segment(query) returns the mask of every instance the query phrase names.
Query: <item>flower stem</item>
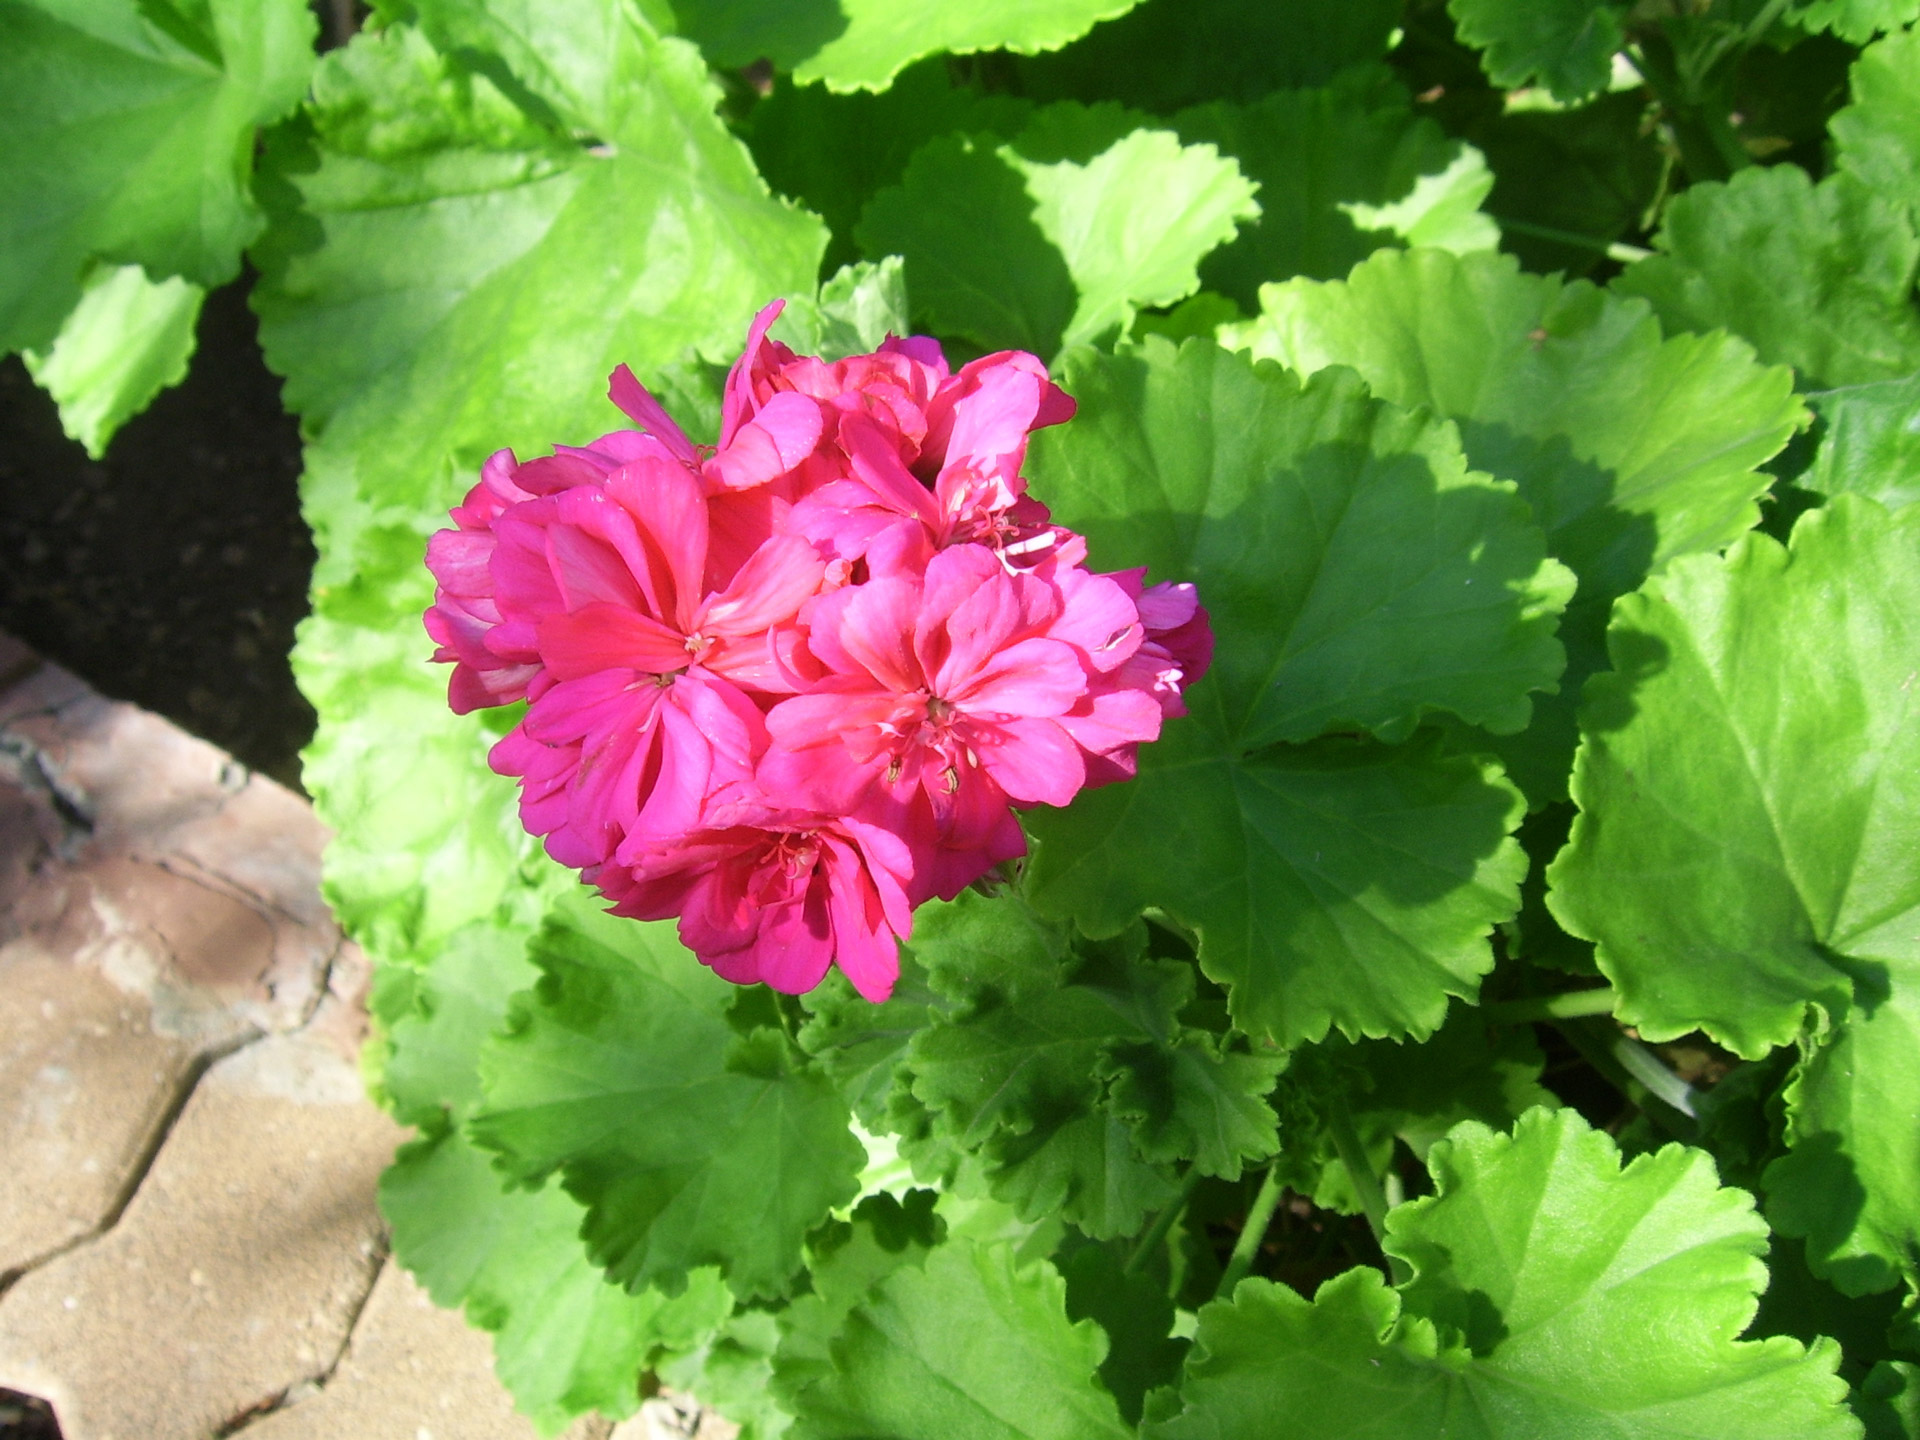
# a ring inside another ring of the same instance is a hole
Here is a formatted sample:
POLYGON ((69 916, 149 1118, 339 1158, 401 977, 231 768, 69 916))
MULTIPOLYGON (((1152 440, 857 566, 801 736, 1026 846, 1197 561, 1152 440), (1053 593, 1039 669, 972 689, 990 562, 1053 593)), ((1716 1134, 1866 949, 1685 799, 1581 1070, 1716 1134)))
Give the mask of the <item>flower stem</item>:
POLYGON ((1486 1023, 1498 1025, 1515 1025, 1542 1020, 1553 1020, 1612 1013, 1618 1000, 1618 993, 1610 985, 1597 988, 1573 991, 1547 996, 1528 997, 1487 1005, 1482 1011, 1482 1018, 1486 1023))
MULTIPOLYGON (((1372 1167, 1344 1097, 1336 1096, 1329 1102, 1325 1116, 1329 1135, 1348 1174, 1372 1233, 1385 1255, 1387 1201, 1378 1176, 1372 1167)), ((1408 1277, 1404 1263, 1395 1256, 1386 1255, 1395 1284, 1404 1282, 1408 1277)))
POLYGON ((1180 1190, 1156 1217, 1125 1262, 1122 1273, 1128 1275, 1136 1273, 1143 1267, 1177 1222, 1202 1177, 1197 1168, 1190 1168, 1183 1180, 1180 1190))
POLYGON ((1276 1170, 1270 1166, 1256 1195, 1216 1291, 1216 1298, 1231 1298, 1231 1291, 1250 1271, 1254 1258, 1270 1224, 1283 1188, 1276 1170))

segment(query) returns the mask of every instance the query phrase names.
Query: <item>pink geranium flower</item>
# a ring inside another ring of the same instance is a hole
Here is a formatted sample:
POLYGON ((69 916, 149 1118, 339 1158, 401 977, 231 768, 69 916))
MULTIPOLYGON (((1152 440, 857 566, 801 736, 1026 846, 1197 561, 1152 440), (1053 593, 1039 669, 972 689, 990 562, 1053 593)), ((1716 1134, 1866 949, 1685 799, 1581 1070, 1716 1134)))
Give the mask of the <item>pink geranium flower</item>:
POLYGON ((678 919, 683 941, 728 980, 804 992, 837 964, 870 1000, 889 995, 914 905, 953 894, 1026 849, 1015 806, 1068 803, 1083 786, 1123 778, 1208 662, 1212 637, 1191 586, 1088 571, 1084 539, 1053 522, 1021 476, 1029 434, 1074 412, 1035 357, 1008 351, 950 371, 937 343, 914 336, 833 363, 795 353, 769 336, 779 302, 759 313, 726 383, 716 444, 696 444, 623 365, 608 394, 637 426, 527 463, 502 450, 427 550, 438 588, 426 618, 456 711, 525 700, 528 711, 490 753, 495 770, 520 780, 522 822, 627 916, 678 919))

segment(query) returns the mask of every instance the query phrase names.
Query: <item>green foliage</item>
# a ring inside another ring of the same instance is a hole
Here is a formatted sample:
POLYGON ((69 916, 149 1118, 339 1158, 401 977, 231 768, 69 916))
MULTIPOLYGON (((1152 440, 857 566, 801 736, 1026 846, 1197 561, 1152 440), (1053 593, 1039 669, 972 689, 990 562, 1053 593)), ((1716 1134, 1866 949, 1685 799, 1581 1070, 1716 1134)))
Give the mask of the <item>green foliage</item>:
POLYGON ((1574 707, 1585 678, 1603 665, 1602 636, 1611 603, 1675 557, 1724 546, 1754 524, 1768 477, 1757 469, 1785 443, 1802 415, 1787 372, 1757 367, 1747 346, 1722 334, 1665 338, 1645 310, 1583 283, 1523 274, 1509 258, 1424 252, 1375 254, 1342 283, 1289 282, 1263 290, 1263 314, 1222 337, 1309 374, 1331 364, 1354 366, 1376 394, 1405 407, 1423 406, 1457 422, 1469 464, 1513 482, 1546 532, 1549 553, 1575 571, 1580 583, 1563 627, 1569 666, 1555 697, 1537 703, 1538 717, 1526 736, 1497 747, 1535 805, 1559 798, 1575 741, 1574 707))
POLYGON ((728 1017, 736 989, 697 965, 664 925, 641 926, 580 908, 550 918, 529 953, 544 974, 536 990, 516 1004, 505 1028, 481 1054, 487 1101, 470 1126, 475 1140, 501 1153, 501 1169, 519 1183, 540 1184, 558 1169, 568 1191, 587 1208, 582 1234, 594 1259, 633 1290, 653 1283, 677 1294, 697 1267, 717 1264, 735 1291, 746 1297, 784 1294, 801 1264, 801 1241, 835 1207, 853 1199, 864 1152, 847 1128, 848 1112, 836 1089, 774 1026, 737 1032, 728 1017))
POLYGON ((0 310, 0 352, 48 346, 78 303, 93 262, 141 266, 156 283, 178 276, 203 287, 223 283, 237 273, 241 250, 261 232, 262 217, 249 192, 255 131, 285 115, 300 101, 312 63, 313 17, 301 0, 187 0, 180 4, 126 0, 8 0, 0 9, 0 310))
POLYGON ((1866 41, 1878 32, 1892 30, 1920 19, 1920 5, 1911 0, 1802 0, 1793 10, 1791 15, 1797 23, 1809 29, 1830 30, 1845 39, 1856 42, 1866 41))
POLYGON ((1608 84, 1612 58, 1623 44, 1622 22, 1625 7, 1603 0, 1449 0, 1448 9, 1457 23, 1459 39, 1484 51, 1482 62, 1493 83, 1507 90, 1539 82, 1559 101, 1576 101, 1590 98, 1608 84))
POLYGON ((1866 48, 1850 71, 1851 104, 1833 116, 1830 126, 1841 168, 1887 199, 1906 206, 1910 215, 1920 212, 1920 32, 1906 31, 1891 35, 1866 48))
POLYGON ((1510 489, 1464 468, 1452 430, 1371 399, 1350 375, 1321 376, 1308 385, 1200 343, 1175 348, 1151 338, 1137 356, 1071 356, 1067 377, 1083 408, 1072 427, 1037 437, 1031 465, 1062 518, 1117 564, 1145 564, 1153 576, 1191 575, 1207 597, 1220 638, 1211 675, 1191 692, 1192 717, 1170 723, 1132 785, 1084 795, 1070 811, 1031 817, 1038 848, 1028 887, 1037 907, 1110 935, 1145 906, 1160 906, 1200 932, 1202 969, 1229 987, 1235 1024, 1286 1046, 1337 1026, 1348 1034, 1425 1034, 1438 1024, 1448 995, 1467 995, 1489 963, 1487 927, 1512 915, 1522 858, 1506 835, 1518 818, 1518 798, 1492 765, 1440 757, 1428 743, 1394 747, 1344 737, 1273 747, 1355 725, 1398 741, 1432 708, 1512 727, 1526 723, 1526 690, 1551 683, 1560 663, 1550 626, 1569 588, 1510 489), (1476 663, 1463 666, 1431 619, 1477 630, 1476 663), (1447 537, 1470 531, 1488 538, 1472 556, 1447 537), (1302 563, 1275 567, 1273 555, 1302 555, 1302 563))
POLYGON ((1860 493, 1894 510, 1920 498, 1920 374, 1908 377, 1810 394, 1807 399, 1823 422, 1823 433, 1811 468, 1797 483, 1825 494, 1860 493))
POLYGON ((1815 184, 1795 165, 1743 170, 1730 182, 1697 185, 1672 201, 1655 242, 1661 253, 1636 263, 1616 283, 1618 290, 1648 298, 1669 330, 1730 330, 1751 342, 1764 362, 1792 365, 1809 384, 1850 385, 1906 374, 1920 367, 1920 316, 1914 308, 1913 289, 1920 244, 1903 203, 1877 193, 1845 170, 1815 184))
POLYGON ((1250 309, 1257 309, 1259 287, 1268 280, 1296 275, 1336 279, 1390 238, 1456 250, 1493 249, 1498 230, 1478 210, 1493 182, 1476 152, 1447 137, 1431 119, 1415 116, 1404 90, 1372 69, 1350 72, 1324 88, 1276 91, 1254 105, 1219 103, 1181 112, 1173 121, 1184 140, 1213 143, 1260 186, 1261 217, 1201 265, 1205 282, 1250 309))
POLYGON ((1621 1167, 1613 1143, 1569 1112, 1531 1112, 1509 1137, 1465 1124, 1429 1155, 1438 1194, 1389 1213, 1387 1249, 1412 1265, 1412 1280, 1391 1290, 1374 1270, 1354 1269, 1323 1286, 1311 1304, 1286 1287, 1255 1279, 1203 1310, 1178 1414, 1146 1431, 1158 1440, 1269 1436, 1275 1414, 1291 1418, 1286 1434, 1299 1436, 1441 1434, 1518 1440, 1545 1435, 1772 1437, 1856 1436, 1830 1340, 1807 1350, 1793 1340, 1738 1341, 1764 1282, 1764 1229, 1744 1192, 1718 1188, 1707 1157, 1674 1145, 1621 1167))
POLYGON ((1847 1011, 1852 961, 1895 967, 1920 961, 1912 920, 1920 911, 1920 884, 1908 859, 1915 844, 1912 788, 1920 771, 1920 732, 1904 685, 1920 647, 1913 618, 1920 603, 1920 511, 1892 519, 1873 503, 1848 496, 1801 519, 1789 548, 1756 534, 1726 556, 1687 560, 1618 605, 1609 640, 1616 669, 1589 684, 1573 793, 1583 812, 1550 875, 1550 904, 1563 925, 1599 943, 1598 963, 1621 990, 1620 1017, 1656 1040, 1699 1028, 1750 1057, 1796 1037, 1810 1003, 1836 1016, 1847 1011))
POLYGON ((930 1251, 922 1265, 898 1267, 851 1309, 830 1344, 831 1370, 798 1388, 793 1440, 889 1435, 902 1440, 942 1440, 962 1434, 988 1440, 1116 1440, 1133 1432, 1120 1421, 1113 1400, 1092 1377, 1107 1352, 1106 1339, 1090 1319, 1070 1323, 1065 1312, 1065 1284, 1049 1264, 1018 1265, 1010 1244, 985 1245, 956 1237, 930 1251))
POLYGON ((610 1282, 580 1244, 581 1207, 554 1186, 532 1194, 508 1190, 482 1154, 453 1134, 406 1145, 380 1184, 380 1208, 393 1228, 395 1252, 441 1306, 464 1306, 471 1322, 494 1334, 497 1374, 544 1433, 555 1433, 577 1414, 595 1408, 618 1418, 638 1408, 640 1369, 655 1350, 689 1348, 730 1313, 733 1298, 714 1270, 696 1272, 682 1295, 672 1301, 655 1289, 630 1294, 610 1282))
POLYGON ((899 186, 882 191, 865 206, 857 235, 869 255, 903 254, 916 311, 942 332, 960 335, 984 348, 1021 348, 1044 355, 1127 328, 1137 307, 1170 305, 1200 288, 1196 263, 1259 212, 1250 182, 1211 145, 1184 146, 1168 131, 1137 127, 1122 112, 1059 105, 1035 115, 1013 144, 994 144, 990 138, 954 136, 932 142, 915 154, 899 186))
POLYGON ((99 267, 88 276, 80 299, 46 352, 27 351, 23 358, 34 379, 59 405, 63 430, 98 460, 118 426, 144 409, 160 391, 184 379, 205 289, 176 277, 153 283, 138 266, 99 267))

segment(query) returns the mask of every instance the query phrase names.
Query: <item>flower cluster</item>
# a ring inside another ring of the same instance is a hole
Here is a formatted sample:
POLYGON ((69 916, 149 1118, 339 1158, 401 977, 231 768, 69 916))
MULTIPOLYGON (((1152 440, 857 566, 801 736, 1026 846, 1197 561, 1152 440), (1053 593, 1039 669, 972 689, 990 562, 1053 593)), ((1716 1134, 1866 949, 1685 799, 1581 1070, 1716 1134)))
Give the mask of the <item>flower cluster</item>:
POLYGON ((425 623, 451 673, 455 711, 529 700, 524 717, 490 754, 494 770, 520 779, 522 820, 560 863, 579 868, 623 916, 678 919, 684 943, 725 979, 802 993, 836 963, 869 1000, 889 995, 913 906, 952 895, 1025 848, 1013 806, 1066 803, 1084 786, 1124 778, 1210 659, 1211 634, 1192 587, 1086 570, 1083 538, 1053 523, 1019 475, 1031 431, 1070 419, 1075 406, 1028 353, 995 353, 952 372, 935 341, 891 338, 876 352, 826 364, 767 338, 779 302, 759 314, 725 388, 718 446, 695 446, 623 365, 609 394, 637 426, 524 463, 502 450, 427 549, 438 591, 425 623))

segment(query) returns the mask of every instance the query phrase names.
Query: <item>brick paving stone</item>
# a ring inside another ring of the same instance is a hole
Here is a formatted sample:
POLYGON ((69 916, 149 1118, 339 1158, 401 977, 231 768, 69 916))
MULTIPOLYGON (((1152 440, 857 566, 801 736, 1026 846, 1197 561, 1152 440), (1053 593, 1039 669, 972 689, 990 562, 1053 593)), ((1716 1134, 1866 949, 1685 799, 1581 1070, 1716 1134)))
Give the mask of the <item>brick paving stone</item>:
POLYGON ((334 1048, 313 1036, 270 1036, 217 1063, 201 1081, 114 1229, 27 1274, 0 1301, 0 1385, 51 1399, 67 1440, 206 1440, 216 1429, 332 1369, 378 1269, 381 1230, 374 1204, 375 1183, 400 1136, 399 1128, 362 1098, 357 1072, 334 1048))
MULTIPOLYGON (((538 1433, 528 1419, 514 1411, 511 1399, 494 1375, 490 1339, 455 1312, 438 1309, 400 1264, 385 1265, 352 1335, 345 1359, 319 1390, 244 1427, 245 1440, 534 1440, 538 1433)), ((565 1432, 565 1440, 605 1440, 611 1425, 598 1417, 585 1417, 565 1432)))
POLYGON ((0 1168, 0 1280, 95 1232, 110 1220, 157 1143, 200 1062, 204 1044, 157 1032, 148 1002, 119 988, 102 975, 25 939, 0 948, 0 1154, 8 1158, 0 1168))

